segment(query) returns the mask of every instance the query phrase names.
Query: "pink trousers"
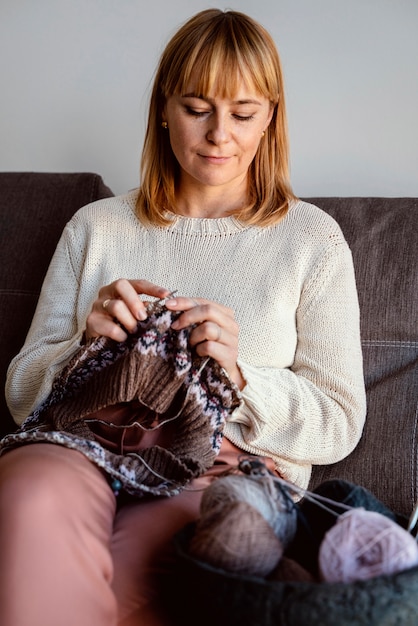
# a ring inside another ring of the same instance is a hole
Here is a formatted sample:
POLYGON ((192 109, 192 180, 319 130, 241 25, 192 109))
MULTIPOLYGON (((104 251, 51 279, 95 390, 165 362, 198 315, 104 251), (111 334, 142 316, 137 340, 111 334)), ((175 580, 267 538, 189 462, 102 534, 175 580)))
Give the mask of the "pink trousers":
POLYGON ((173 558, 170 552, 170 540, 184 525, 197 518, 202 491, 217 475, 229 466, 236 466, 242 452, 225 439, 217 463, 208 473, 196 480, 181 494, 172 498, 132 501, 119 505, 105 477, 99 469, 78 452, 53 444, 31 444, 8 452, 0 458, 0 625, 7 626, 168 626, 172 623, 159 606, 157 588, 158 577, 169 571, 173 558))

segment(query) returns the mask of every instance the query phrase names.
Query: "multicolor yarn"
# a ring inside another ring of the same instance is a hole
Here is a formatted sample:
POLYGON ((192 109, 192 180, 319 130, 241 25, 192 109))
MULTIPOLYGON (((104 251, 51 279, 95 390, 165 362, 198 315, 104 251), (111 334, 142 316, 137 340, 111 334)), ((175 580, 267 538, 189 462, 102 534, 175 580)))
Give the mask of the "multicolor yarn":
POLYGON ((220 449, 226 419, 241 403, 239 391, 216 361, 196 356, 190 348, 188 341, 190 329, 175 331, 170 326, 179 313, 169 312, 162 303, 155 303, 149 307, 149 315, 123 343, 102 337, 90 341, 78 351, 56 379, 49 397, 24 422, 19 431, 4 438, 0 444, 0 452, 19 445, 35 442, 49 442, 78 450, 107 472, 112 482, 118 481, 117 486, 138 497, 148 494, 170 496, 179 493, 189 482, 212 466, 220 449), (113 426, 116 428, 154 430, 176 420, 176 427, 170 430, 170 442, 167 447, 153 446, 124 454, 117 454, 100 444, 90 423, 100 421, 100 410, 123 403, 134 403, 136 408, 134 423, 113 426))

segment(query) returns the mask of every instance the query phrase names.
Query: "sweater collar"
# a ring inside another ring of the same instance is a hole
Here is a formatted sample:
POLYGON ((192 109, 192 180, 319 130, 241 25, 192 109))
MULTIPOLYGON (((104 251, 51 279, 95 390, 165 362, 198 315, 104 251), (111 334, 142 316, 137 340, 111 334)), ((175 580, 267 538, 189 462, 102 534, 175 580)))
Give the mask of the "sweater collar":
MULTIPOLYGON (((171 221, 170 225, 166 227, 169 231, 184 234, 196 234, 209 235, 232 234, 246 230, 248 226, 233 216, 221 218, 192 218, 167 212, 166 217, 171 221)), ((134 190, 125 195, 124 199, 130 207, 131 211, 135 214, 135 207, 137 195, 137 190, 134 190)))

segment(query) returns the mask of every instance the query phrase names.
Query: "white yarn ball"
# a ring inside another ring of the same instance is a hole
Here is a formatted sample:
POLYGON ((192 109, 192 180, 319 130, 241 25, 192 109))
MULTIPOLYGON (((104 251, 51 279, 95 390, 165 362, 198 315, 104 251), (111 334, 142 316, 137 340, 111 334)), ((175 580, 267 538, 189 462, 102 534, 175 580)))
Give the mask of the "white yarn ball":
POLYGON ((395 522, 379 513, 358 509, 353 509, 339 517, 337 522, 326 534, 321 544, 319 552, 319 565, 321 575, 324 581, 350 583, 357 580, 365 580, 381 575, 387 575, 402 571, 418 565, 418 545, 415 539, 404 529, 395 522))

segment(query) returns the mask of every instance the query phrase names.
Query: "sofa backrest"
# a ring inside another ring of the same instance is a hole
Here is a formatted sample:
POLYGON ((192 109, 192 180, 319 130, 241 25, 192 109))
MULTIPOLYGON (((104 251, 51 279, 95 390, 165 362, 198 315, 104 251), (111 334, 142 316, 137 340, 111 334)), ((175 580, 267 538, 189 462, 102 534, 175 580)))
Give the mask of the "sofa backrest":
POLYGON ((14 429, 15 425, 8 411, 3 392, 7 368, 12 358, 20 349, 24 341, 31 322, 45 274, 61 233, 65 225, 77 209, 88 203, 101 198, 113 195, 111 191, 97 174, 84 173, 78 174, 3 172, 0 176, 0 391, 0 436, 14 429))
MULTIPOLYGON (((347 479, 367 487, 390 507, 408 515, 418 497, 417 447, 418 343, 417 315, 418 281, 417 263, 418 223, 418 198, 309 198, 309 200, 333 216, 340 225, 353 252, 361 311, 361 326, 364 360, 364 369, 368 400, 368 415, 362 441, 351 455, 337 464, 314 468, 311 486, 335 477, 347 479)), ((46 270, 64 225, 78 208, 97 199, 113 195, 100 176, 93 174, 62 174, 0 173, 0 386, 0 435, 12 430, 14 425, 6 407, 3 391, 7 367, 11 359, 21 348, 31 321, 46 270)))
POLYGON ((418 367, 418 198, 359 198, 313 198, 309 200, 333 216, 340 225, 352 250, 356 274, 361 313, 361 328, 368 407, 366 425, 361 442, 351 455, 335 465, 314 468, 312 486, 330 478, 344 478, 363 485, 398 512, 409 514, 418 497, 418 475, 417 471, 418 439, 417 425, 418 367))

